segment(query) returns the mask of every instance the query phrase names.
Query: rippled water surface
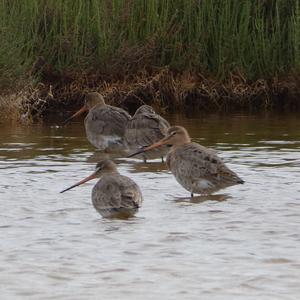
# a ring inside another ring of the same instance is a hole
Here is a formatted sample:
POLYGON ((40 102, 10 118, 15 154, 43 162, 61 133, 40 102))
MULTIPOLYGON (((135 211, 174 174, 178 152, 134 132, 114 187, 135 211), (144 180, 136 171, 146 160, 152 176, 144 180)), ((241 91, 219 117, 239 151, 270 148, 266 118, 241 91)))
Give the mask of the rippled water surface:
POLYGON ((186 127, 195 141, 217 150, 226 163, 247 182, 243 185, 231 187, 212 196, 189 198, 189 193, 182 188, 159 160, 146 164, 134 159, 114 157, 122 174, 129 176, 139 184, 144 194, 144 204, 135 218, 128 220, 109 220, 101 218, 91 204, 90 192, 95 181, 59 195, 61 190, 90 174, 98 160, 109 155, 95 152, 86 140, 82 121, 72 123, 65 128, 54 125, 37 125, 29 127, 0 126, 0 198, 1 202, 0 221, 1 242, 0 247, 0 289, 1 299, 202 299, 300 299, 300 115, 277 116, 211 116, 192 118, 177 116, 166 117, 173 124, 180 124, 186 127))

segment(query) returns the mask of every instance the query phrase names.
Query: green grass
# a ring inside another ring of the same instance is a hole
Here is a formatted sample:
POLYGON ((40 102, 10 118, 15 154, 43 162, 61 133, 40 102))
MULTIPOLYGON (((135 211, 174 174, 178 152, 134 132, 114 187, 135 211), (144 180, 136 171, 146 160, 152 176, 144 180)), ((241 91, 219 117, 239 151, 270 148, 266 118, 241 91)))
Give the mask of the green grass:
POLYGON ((300 0, 149 0, 0 0, 0 81, 2 85, 8 84, 26 75, 31 66, 38 56, 43 56, 58 72, 93 69, 109 73, 116 60, 122 69, 122 53, 128 53, 123 59, 129 59, 130 63, 143 66, 160 67, 167 66, 176 71, 190 70, 210 75, 224 81, 231 72, 239 72, 249 79, 268 78, 300 69, 300 0), (139 47, 147 52, 147 46, 150 42, 155 45, 151 49, 151 61, 144 62, 136 57, 132 62, 128 56, 131 50, 133 57, 139 47))

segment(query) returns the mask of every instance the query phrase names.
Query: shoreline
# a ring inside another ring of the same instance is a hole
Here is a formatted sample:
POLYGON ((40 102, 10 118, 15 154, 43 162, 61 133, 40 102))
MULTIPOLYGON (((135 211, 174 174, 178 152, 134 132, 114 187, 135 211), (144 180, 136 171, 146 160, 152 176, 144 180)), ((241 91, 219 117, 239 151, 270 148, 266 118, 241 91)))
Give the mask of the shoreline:
POLYGON ((7 120, 30 122, 38 121, 50 114, 64 114, 79 107, 82 103, 84 94, 91 91, 100 92, 109 104, 120 106, 133 113, 139 105, 146 103, 161 111, 187 110, 218 111, 299 110, 300 88, 300 29, 300 1, 193 1, 166 0, 154 1, 102 1, 92 0, 87 3, 83 1, 71 2, 62 1, 48 2, 33 0, 29 4, 21 1, 0 1, 1 30, 0 63, 0 122, 7 120))
POLYGON ((85 94, 91 91, 97 91, 102 93, 107 103, 124 108, 132 115, 141 104, 147 104, 152 106, 159 112, 186 112, 190 111, 207 112, 236 112, 275 111, 280 112, 300 110, 300 75, 293 74, 280 78, 274 78, 270 80, 261 79, 251 82, 247 81, 240 75, 232 75, 225 83, 212 78, 207 78, 198 73, 175 73, 166 68, 164 68, 155 73, 142 72, 130 78, 112 79, 102 74, 93 73, 89 74, 70 74, 59 77, 48 74, 42 74, 40 83, 26 85, 18 91, 8 91, 0 96, 0 115, 2 122, 15 120, 30 123, 42 120, 52 114, 65 116, 82 105, 85 94))

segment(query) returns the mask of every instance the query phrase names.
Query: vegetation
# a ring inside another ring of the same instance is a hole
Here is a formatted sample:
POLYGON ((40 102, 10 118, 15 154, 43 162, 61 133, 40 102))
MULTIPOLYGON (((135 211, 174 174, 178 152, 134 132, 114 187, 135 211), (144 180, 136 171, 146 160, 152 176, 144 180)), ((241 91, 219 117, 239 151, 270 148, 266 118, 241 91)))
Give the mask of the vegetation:
POLYGON ((244 82, 251 83, 261 79, 268 80, 292 74, 299 74, 300 64, 300 0, 183 0, 21 0, 0 0, 0 83, 1 92, 25 81, 29 78, 39 81, 49 81, 53 84, 66 76, 74 79, 74 74, 102 74, 106 74, 105 80, 132 79, 143 71, 153 75, 166 66, 175 74, 201 74, 206 78, 212 78, 218 82, 226 82, 233 74, 239 76, 244 82))

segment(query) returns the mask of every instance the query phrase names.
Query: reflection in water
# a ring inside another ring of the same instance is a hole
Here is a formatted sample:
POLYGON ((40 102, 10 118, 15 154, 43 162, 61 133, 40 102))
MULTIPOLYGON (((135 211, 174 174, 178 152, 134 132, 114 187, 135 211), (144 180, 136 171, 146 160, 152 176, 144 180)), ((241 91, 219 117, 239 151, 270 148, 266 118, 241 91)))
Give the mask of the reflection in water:
POLYGON ((163 172, 163 171, 167 172, 167 168, 166 164, 161 162, 161 159, 157 159, 152 161, 149 160, 149 162, 145 163, 138 159, 131 159, 127 161, 128 166, 128 170, 132 173, 142 173, 140 172, 147 173, 156 173, 163 172))
POLYGON ((198 195, 191 198, 192 197, 180 197, 174 200, 178 203, 202 203, 206 201, 215 201, 220 202, 228 200, 233 198, 228 194, 214 194, 210 195, 198 195))
POLYGON ((231 187, 218 194, 189 198, 189 194, 176 181, 159 159, 145 165, 139 160, 129 159, 118 153, 109 156, 117 163, 120 173, 130 177, 140 185, 144 195, 144 203, 136 217, 129 220, 103 220, 93 208, 90 194, 94 182, 60 195, 59 191, 84 177, 94 170, 94 163, 107 157, 106 153, 97 152, 86 140, 82 121, 75 122, 66 127, 39 125, 31 127, 0 127, 0 134, 0 198, 1 202, 0 223, 1 236, 0 261, 1 299, 98 299, 100 294, 102 299, 214 299, 298 299, 300 294, 299 284, 300 268, 299 248, 300 192, 299 180, 300 164, 300 119, 298 115, 277 116, 211 115, 198 117, 173 115, 166 117, 171 124, 180 124, 186 127, 194 140, 217 151, 231 169, 237 172, 247 183, 242 186, 231 187))
POLYGON ((124 151, 125 152, 118 152, 110 153, 102 152, 97 150, 88 157, 87 158, 87 162, 92 163, 96 163, 102 160, 108 159, 113 160, 117 163, 118 162, 120 162, 120 159, 126 157, 127 155, 128 154, 124 151))

